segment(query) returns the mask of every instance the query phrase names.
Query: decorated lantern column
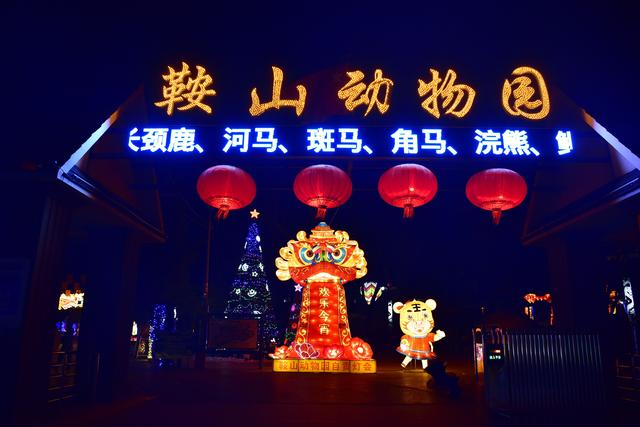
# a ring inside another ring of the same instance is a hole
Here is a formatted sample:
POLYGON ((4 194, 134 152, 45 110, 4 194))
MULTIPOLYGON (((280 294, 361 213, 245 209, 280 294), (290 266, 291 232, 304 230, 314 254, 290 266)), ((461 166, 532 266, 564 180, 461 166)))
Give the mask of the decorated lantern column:
POLYGON ((372 358, 371 346, 359 338, 352 338, 349 325, 345 293, 343 286, 347 282, 363 277, 367 271, 364 253, 358 246, 357 242, 349 239, 349 235, 343 231, 335 231, 322 221, 312 231, 310 237, 302 230, 296 236, 297 240, 291 240, 280 251, 280 257, 276 258, 277 276, 282 282, 291 279, 303 288, 302 300, 296 338, 290 346, 280 346, 272 356, 275 360, 274 371, 297 372, 345 372, 362 373, 375 372, 375 362, 372 358))

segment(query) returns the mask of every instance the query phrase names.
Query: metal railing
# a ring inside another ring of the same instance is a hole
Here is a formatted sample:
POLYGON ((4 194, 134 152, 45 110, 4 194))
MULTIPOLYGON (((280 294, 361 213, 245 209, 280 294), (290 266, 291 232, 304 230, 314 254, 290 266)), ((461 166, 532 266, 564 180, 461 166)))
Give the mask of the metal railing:
POLYGON ((597 334, 577 333, 503 331, 496 343, 488 343, 484 344, 485 378, 487 396, 491 409, 515 412, 529 412, 537 410, 557 410, 581 408, 602 408, 605 404, 605 388, 600 343, 597 334))
POLYGON ((63 352, 53 351, 52 358, 49 367, 48 403, 53 403, 62 401, 73 398, 77 392, 76 381, 77 351, 63 352))

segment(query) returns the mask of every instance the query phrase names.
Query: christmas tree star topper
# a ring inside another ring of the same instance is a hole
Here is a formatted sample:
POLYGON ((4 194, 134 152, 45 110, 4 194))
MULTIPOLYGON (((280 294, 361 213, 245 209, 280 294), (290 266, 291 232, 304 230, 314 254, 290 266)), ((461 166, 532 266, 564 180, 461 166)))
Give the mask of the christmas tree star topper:
POLYGON ((258 219, 260 212, 258 211, 254 208, 253 210, 249 212, 250 214, 251 219, 258 219))

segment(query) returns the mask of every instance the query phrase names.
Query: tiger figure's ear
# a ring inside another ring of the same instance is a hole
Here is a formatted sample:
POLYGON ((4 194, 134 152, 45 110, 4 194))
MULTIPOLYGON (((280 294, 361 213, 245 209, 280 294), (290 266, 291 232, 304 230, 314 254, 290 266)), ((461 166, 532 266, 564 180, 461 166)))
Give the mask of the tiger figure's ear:
POLYGON ((425 302, 426 305, 428 309, 432 311, 436 309, 437 305, 435 300, 431 299, 427 299, 425 302))
POLYGON ((397 302, 393 304, 393 311, 398 314, 399 314, 404 306, 404 304, 400 302, 397 302))

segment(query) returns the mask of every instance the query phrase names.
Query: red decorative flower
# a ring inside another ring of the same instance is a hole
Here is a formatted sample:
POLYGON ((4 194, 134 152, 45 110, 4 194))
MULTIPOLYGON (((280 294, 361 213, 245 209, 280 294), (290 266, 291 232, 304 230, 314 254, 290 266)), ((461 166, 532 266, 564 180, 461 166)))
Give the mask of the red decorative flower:
POLYGON ((355 359, 366 360, 371 359, 373 354, 371 347, 366 342, 359 338, 353 338, 351 341, 351 347, 353 355, 355 359))
POLYGON ((337 345, 333 345, 325 348, 325 357, 328 359, 341 359, 344 353, 344 348, 341 346, 337 345))
POLYGON ((289 347, 287 346, 280 346, 275 349, 274 353, 270 353, 269 356, 274 359, 282 359, 286 358, 289 347))
POLYGON ((293 346, 296 353, 301 359, 313 359, 319 357, 319 352, 309 343, 297 343, 293 346))

